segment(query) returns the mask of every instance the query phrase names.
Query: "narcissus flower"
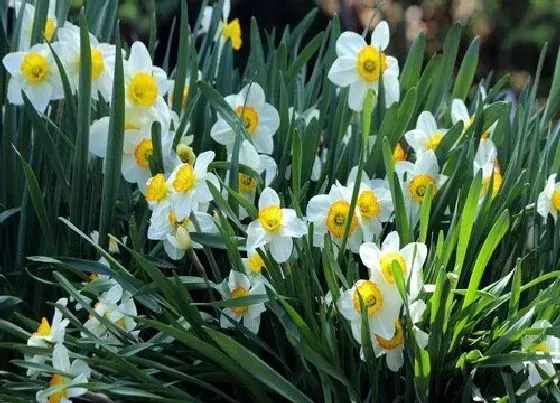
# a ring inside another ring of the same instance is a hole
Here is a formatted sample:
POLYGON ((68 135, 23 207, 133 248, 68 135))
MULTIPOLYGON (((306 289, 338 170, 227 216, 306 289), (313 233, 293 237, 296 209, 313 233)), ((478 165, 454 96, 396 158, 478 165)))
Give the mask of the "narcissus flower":
MULTIPOLYGON (((49 347, 53 344, 64 342, 65 330, 69 323, 69 319, 64 319, 59 309, 55 307, 53 317, 50 323, 46 317, 42 317, 41 321, 35 332, 30 337, 27 341, 27 346, 40 347, 49 347)), ((25 360, 35 363, 44 364, 49 357, 43 354, 35 354, 31 356, 25 356, 25 360)), ((29 368, 27 371, 27 376, 32 377, 39 373, 40 371, 36 369, 29 368)), ((61 298, 56 303, 65 306, 66 306, 68 302, 67 298, 61 298)))
POLYGON ((152 121, 158 120, 162 125, 162 131, 165 132, 169 129, 170 123, 170 117, 166 103, 162 97, 167 93, 168 86, 167 75, 162 69, 153 65, 151 57, 145 45, 141 42, 134 42, 132 46, 128 59, 124 63, 125 85, 125 99, 127 108, 134 108, 152 121))
MULTIPOLYGON (((91 95, 94 100, 98 100, 98 93, 107 101, 111 100, 116 49, 115 46, 107 43, 99 43, 95 36, 90 33, 89 38, 91 50, 91 76, 92 82, 91 95)), ((80 70, 80 27, 67 22, 58 30, 58 36, 61 42, 60 51, 60 57, 73 90, 77 92, 79 86, 80 70)))
POLYGON ((470 115, 465 104, 463 100, 457 98, 452 100, 451 115, 453 126, 460 121, 464 122, 463 123, 463 134, 471 126, 474 121, 474 116, 470 115))
MULTIPOLYGON (((272 154, 274 146, 273 138, 279 126, 279 116, 277 110, 271 105, 265 102, 265 96, 264 91, 258 83, 252 82, 246 86, 236 95, 231 95, 225 98, 228 104, 241 119, 252 142, 259 153, 268 154, 272 154)), ((222 117, 213 126, 211 130, 211 137, 217 142, 228 147, 230 153, 235 142, 236 133, 222 117)))
POLYGON ((398 319, 402 301, 396 289, 383 280, 376 272, 373 277, 366 280, 358 280, 351 289, 346 290, 342 293, 338 302, 338 307, 339 311, 346 319, 350 321, 352 332, 357 341, 361 340, 361 313, 360 296, 363 304, 367 309, 369 331, 386 338, 392 338, 395 334, 395 324, 398 319))
POLYGON ((350 109, 361 112, 367 90, 372 89, 377 92, 379 88, 379 81, 383 81, 385 100, 388 107, 399 100, 399 68, 397 59, 384 53, 389 43, 389 28, 387 22, 381 21, 373 31, 369 45, 359 34, 352 32, 343 32, 336 43, 337 58, 333 64, 328 74, 329 79, 335 84, 341 87, 349 87, 348 102, 350 109))
MULTIPOLYGON (((550 335, 538 336, 540 335, 529 335, 521 338, 521 344, 523 351, 528 351, 551 355, 535 362, 525 362, 524 365, 527 371, 529 384, 533 386, 540 384, 543 380, 539 370, 544 372, 548 377, 552 377, 557 373, 554 364, 560 363, 560 338, 550 335)), ((536 329, 545 329, 553 326, 547 320, 539 320, 530 327, 536 329)))
MULTIPOLYGON (((374 179, 370 180, 367 174, 363 173, 358 197, 356 210, 359 223, 363 233, 363 241, 371 241, 374 236, 378 236, 382 230, 382 223, 389 221, 394 209, 392 200, 388 184, 385 180, 374 179)), ((357 173, 357 167, 353 167, 349 175, 348 182, 348 188, 353 189, 355 180, 357 173)))
MULTIPOLYGON (((114 254, 118 254, 119 252, 119 245, 116 239, 109 237, 109 244, 108 249, 109 253, 114 254)), ((99 232, 97 231, 92 231, 90 234, 91 239, 97 244, 99 243, 99 232)), ((123 243, 126 243, 127 237, 123 237, 122 239, 123 243)))
POLYGON ((417 156, 418 155, 429 150, 434 150, 439 146, 445 135, 447 130, 438 128, 433 114, 429 111, 424 111, 419 116, 417 120, 416 128, 405 133, 405 137, 407 142, 414 150, 417 156))
POLYGON ((482 171, 482 185, 483 185, 480 196, 480 201, 483 201, 485 196, 489 192, 490 184, 492 183, 491 197, 494 198, 500 190, 503 180, 497 156, 497 149, 490 138, 481 138, 481 140, 473 162, 473 172, 475 175, 480 171, 482 171))
POLYGON ((433 186, 433 196, 438 191, 444 183, 447 177, 439 173, 439 169, 437 159, 433 151, 430 150, 417 156, 415 164, 407 161, 401 162, 396 165, 396 171, 401 181, 403 194, 408 212, 410 224, 414 225, 418 222, 422 203, 425 195, 429 186, 433 186))
POLYGON ((149 207, 153 212, 153 214, 157 214, 161 210, 166 209, 169 202, 169 195, 171 191, 166 180, 164 175, 160 173, 152 177, 147 181, 146 186, 145 198, 147 202, 149 207))
MULTIPOLYGON (((197 71, 192 77, 189 71, 187 74, 185 81, 185 85, 183 89, 182 101, 181 102, 181 110, 185 109, 189 96, 190 92, 190 88, 193 83, 201 79, 202 75, 201 71, 197 71)), ((168 90, 167 99, 168 107, 171 108, 173 103, 174 90, 175 84, 175 80, 168 80, 168 90)))
MULTIPOLYGON (((112 286, 109 290, 101 295, 94 307, 95 313, 112 323, 126 332, 130 333, 135 329, 136 325, 135 318, 137 314, 136 306, 133 299, 132 295, 118 284, 112 286)), ((118 342, 116 336, 108 330, 108 329, 95 315, 91 314, 88 320, 84 323, 84 327, 91 333, 100 339, 112 342, 118 342)), ((82 333, 82 337, 88 337, 88 333, 82 333)))
MULTIPOLYGON (((254 171, 261 176, 264 174, 264 186, 268 186, 275 179, 277 172, 277 168, 276 161, 270 156, 262 154, 258 154, 254 146, 245 139, 241 144, 238 157, 238 161, 240 165, 244 165, 254 171)), ((243 172, 238 172, 238 191, 244 198, 254 204, 257 188, 258 178, 243 172)), ((247 211, 241 205, 239 208, 239 218, 244 219, 248 217, 247 211)), ((226 177, 226 183, 229 183, 229 171, 226 177)), ((231 152, 228 156, 228 161, 232 160, 231 152)))
POLYGON ((252 277, 261 278, 265 279, 262 275, 262 271, 265 267, 265 262, 261 257, 256 249, 247 250, 247 257, 241 259, 247 275, 250 279, 252 277))
POLYGON ((313 223, 313 246, 323 248, 325 234, 328 232, 335 244, 341 246, 342 241, 345 229, 348 219, 351 220, 348 236, 347 246, 354 252, 358 252, 359 247, 362 243, 363 235, 356 211, 350 213, 352 189, 347 187, 343 186, 337 181, 331 188, 329 194, 324 194, 316 195, 308 202, 306 213, 307 219, 313 223))
MULTIPOLYGON (((242 45, 241 31, 241 27, 238 19, 236 18, 229 22, 230 8, 231 10, 230 0, 224 0, 221 12, 221 21, 214 37, 214 41, 220 40, 220 54, 223 45, 229 41, 230 41, 233 49, 239 51, 242 45)), ((214 10, 212 6, 207 6, 202 10, 201 23, 201 33, 209 33, 212 14, 214 10)))
POLYGON ((280 201, 277 193, 272 188, 267 188, 261 193, 258 204, 259 210, 258 219, 250 223, 247 229, 247 249, 251 250, 263 247, 268 245, 272 256, 279 262, 285 262, 291 256, 293 247, 293 242, 292 238, 302 238, 307 232, 307 228, 305 222, 297 217, 296 212, 292 209, 280 209, 280 201))
MULTIPOLYGON (((22 105, 24 102, 21 94, 22 90, 36 110, 43 113, 51 100, 63 99, 64 97, 59 71, 55 63, 48 45, 42 44, 36 44, 27 51, 21 51, 9 53, 4 56, 3 61, 4 66, 11 76, 8 83, 7 92, 8 101, 16 105, 22 105)), ((53 44, 53 47, 58 54, 58 48, 57 44, 53 44)))
POLYGON ((552 216, 556 222, 560 209, 560 182, 556 182, 557 174, 551 174, 548 179, 545 187, 543 191, 539 194, 537 204, 537 211, 545 220, 549 214, 552 216))
MULTIPOLYGON (((23 0, 15 0, 15 12, 16 18, 19 18, 20 12, 24 11, 21 20, 21 29, 18 46, 19 50, 24 51, 29 49, 31 45, 31 37, 33 29, 36 8, 28 1, 22 11, 23 0)), ((42 43, 44 38, 48 42, 52 42, 55 36, 56 31, 59 24, 56 15, 56 9, 57 1, 53 0, 49 2, 49 4, 45 24, 41 39, 42 43)))
POLYGON ((217 233, 218 230, 211 216, 207 213, 200 211, 194 211, 180 220, 173 205, 167 202, 161 207, 153 212, 147 234, 148 239, 157 240, 163 240, 163 245, 167 254, 171 259, 180 260, 184 255, 186 250, 192 248, 202 248, 200 244, 191 240, 189 233, 197 231, 196 227, 192 219, 193 216, 200 228, 200 232, 213 233, 217 233))
POLYGON ((54 346, 52 358, 52 365, 54 372, 49 383, 49 388, 36 392, 36 399, 38 403, 72 403, 72 399, 86 394, 88 389, 82 386, 86 383, 91 376, 91 370, 85 361, 78 359, 71 362, 68 351, 63 344, 59 343, 54 346))
MULTIPOLYGON (((391 338, 384 338, 377 334, 373 333, 371 335, 372 348, 377 358, 385 355, 388 368, 393 372, 397 372, 404 364, 404 351, 405 331, 404 324, 400 318, 395 323, 395 335, 391 338)), ((409 310, 413 327, 414 338, 419 347, 424 348, 428 342, 428 334, 418 328, 416 325, 422 318, 426 305, 421 299, 409 305, 409 310)), ((361 350, 361 356, 364 360, 363 353, 361 350)))
MULTIPOLYGON (((253 333, 258 333, 260 322, 260 315, 267 310, 263 302, 258 304, 245 305, 223 308, 220 320, 220 326, 223 328, 233 327, 235 322, 243 321, 244 326, 253 333)), ((234 270, 231 270, 227 282, 218 289, 225 300, 234 300, 237 298, 255 295, 262 295, 266 296, 266 290, 263 282, 256 280, 251 281, 247 276, 234 270)))
POLYGON ((370 276, 377 272, 385 282, 396 289, 396 281, 393 275, 392 266, 393 262, 397 263, 401 270, 407 286, 410 297, 413 299, 417 297, 423 286, 423 276, 421 271, 427 256, 427 249, 425 244, 417 242, 410 243, 401 249, 399 236, 397 232, 393 231, 387 235, 380 248, 376 244, 369 242, 362 244, 360 248, 360 256, 363 263, 370 271, 370 276))
POLYGON ((197 211, 201 203, 207 203, 214 199, 208 187, 207 180, 219 189, 219 179, 213 174, 208 172, 208 167, 215 157, 215 153, 210 150, 199 155, 196 159, 194 166, 189 163, 180 163, 174 170, 167 181, 167 187, 171 192, 169 200, 173 207, 178 219, 181 220, 188 216, 193 211, 197 211))

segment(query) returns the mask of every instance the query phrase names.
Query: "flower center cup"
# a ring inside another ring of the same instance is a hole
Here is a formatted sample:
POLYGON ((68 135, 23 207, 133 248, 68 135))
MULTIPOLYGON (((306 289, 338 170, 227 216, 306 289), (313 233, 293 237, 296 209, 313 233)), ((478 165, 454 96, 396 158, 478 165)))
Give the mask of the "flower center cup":
POLYGON ((158 95, 158 89, 156 80, 152 75, 142 72, 137 72, 128 85, 128 92, 127 90, 128 97, 135 105, 143 107, 152 107, 154 104, 158 95))
POLYGON ((360 300, 360 296, 364 306, 367 307, 367 312, 368 316, 374 315, 383 305, 383 297, 378 287, 375 283, 370 280, 363 280, 359 286, 355 290, 353 294, 353 304, 354 308, 357 312, 361 312, 360 300))
POLYGON ((242 44, 241 33, 241 29, 240 24, 238 19, 236 18, 229 23, 223 24, 222 31, 222 35, 225 42, 229 40, 231 41, 232 48, 235 50, 239 50, 242 44))
POLYGON ((274 232, 278 231, 281 227, 283 223, 283 212, 277 205, 272 205, 267 207, 260 211, 258 218, 261 225, 264 230, 268 232, 274 232))
POLYGON ((45 317, 42 317, 41 322, 37 329, 33 334, 33 335, 38 336, 49 336, 51 333, 51 327, 48 321, 45 317))
POLYGON ((91 68, 92 80, 97 80, 105 70, 105 64, 102 52, 97 49, 91 49, 91 68))
POLYGON ((44 81, 48 77, 50 70, 49 64, 47 58, 42 54, 38 52, 28 52, 24 57, 22 63, 20 67, 22 74, 27 80, 33 83, 39 83, 44 81))
POLYGON ((258 125, 259 121, 259 116, 257 112, 254 107, 248 106, 244 107, 242 106, 238 106, 235 111, 241 118, 246 129, 249 135, 254 135, 258 125))
POLYGON ((252 192, 256 187, 257 183, 257 181, 255 177, 239 172, 238 177, 239 190, 244 193, 252 192))
POLYGON ((168 191, 166 182, 163 174, 157 174, 149 180, 147 185, 145 197, 147 201, 152 202, 158 202, 164 200, 167 196, 168 191))
POLYGON ((176 174, 173 184, 174 190, 179 193, 189 192, 193 189, 196 181, 196 177, 194 173, 192 165, 185 163, 179 168, 176 174))
POLYGON ((141 167, 145 168, 149 168, 149 160, 153 153, 153 145, 151 139, 145 138, 139 142, 135 148, 134 154, 137 164, 141 167))
POLYGON ((392 265, 393 261, 397 262, 404 276, 406 275, 407 268, 406 267, 406 262, 404 258, 400 254, 396 252, 389 252, 382 257, 381 256, 380 263, 383 275, 387 282, 391 284, 395 284, 395 279, 393 275, 392 269, 392 265))
POLYGON ((416 175, 408 185, 410 194, 413 200, 418 203, 422 203, 426 192, 429 185, 432 185, 436 191, 436 182, 434 177, 430 175, 426 174, 419 174, 421 175, 416 175))
POLYGON ((556 190, 553 194, 552 201, 552 203, 554 207, 557 211, 560 211, 560 190, 556 190))
MULTIPOLYGON (((240 297, 244 297, 248 295, 249 293, 247 289, 243 287, 237 287, 230 292, 231 299, 235 299, 240 297)), ((243 314, 247 312, 248 312, 248 306, 244 305, 246 306, 241 306, 231 307, 231 311, 236 314, 239 315, 243 314)))
POLYGON ((360 193, 358 200, 358 204, 362 217, 369 219, 377 217, 380 211, 380 205, 377 198, 375 193, 371 190, 367 190, 360 193))
POLYGON ((365 46, 358 54, 358 60, 357 67, 359 75, 365 80, 369 82, 379 81, 382 74, 387 68, 387 59, 386 54, 371 46, 365 46))
POLYGON ((260 273, 265 266, 265 264, 258 252, 254 252, 248 259, 247 263, 251 272, 256 273, 260 273))
MULTIPOLYGON (((67 389, 65 388, 51 395, 50 396, 48 402, 51 403, 59 403, 63 401, 67 396, 67 389)), ((55 373, 51 378, 49 384, 50 387, 55 387, 63 385, 67 385, 69 383, 67 379, 60 375, 55 373)))
MULTIPOLYGON (((342 238, 344 234, 346 223, 350 209, 350 203, 343 201, 337 201, 332 204, 329 210, 326 220, 326 224, 329 231, 333 235, 338 238, 342 238)), ((358 220, 356 214, 353 214, 349 232, 349 236, 353 232, 358 225, 358 220)))
POLYGON ((437 132, 432 136, 430 137, 425 146, 427 150, 434 150, 438 147, 442 140, 444 136, 442 132, 437 132))

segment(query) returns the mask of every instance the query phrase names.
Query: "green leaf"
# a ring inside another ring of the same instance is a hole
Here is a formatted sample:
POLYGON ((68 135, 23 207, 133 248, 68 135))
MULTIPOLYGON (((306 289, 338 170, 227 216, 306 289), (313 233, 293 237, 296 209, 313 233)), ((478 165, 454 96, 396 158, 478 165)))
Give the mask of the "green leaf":
POLYGON ((454 99, 457 98, 464 100, 467 96, 472 84, 476 70, 478 62, 480 42, 477 35, 471 43, 464 57, 454 85, 452 96, 454 99))
POLYGON ((285 398, 293 402, 311 402, 311 400, 302 392, 289 382, 251 351, 229 337, 216 331, 207 328, 206 331, 209 335, 220 347, 227 354, 242 368, 251 373, 254 377, 285 398))
POLYGON ((320 32, 309 42, 298 56, 290 66, 286 72, 285 79, 286 83, 289 83, 296 75, 299 71, 307 62, 317 51, 321 45, 324 36, 324 32, 320 32))
POLYGON ((105 171, 101 196, 101 200, 99 230, 99 244, 103 249, 107 249, 109 244, 108 234, 111 230, 114 219, 118 189, 120 181, 122 158, 122 154, 124 143, 125 109, 125 97, 124 80, 123 59, 120 51, 120 27, 116 26, 116 52, 114 76, 113 89, 113 93, 111 101, 111 110, 109 120, 109 133, 107 139, 107 149, 105 161, 105 171))
POLYGON ((415 86, 418 82, 422 68, 424 57, 425 35, 422 31, 416 37, 408 53, 400 78, 400 82, 401 94, 405 94, 409 89, 415 86))

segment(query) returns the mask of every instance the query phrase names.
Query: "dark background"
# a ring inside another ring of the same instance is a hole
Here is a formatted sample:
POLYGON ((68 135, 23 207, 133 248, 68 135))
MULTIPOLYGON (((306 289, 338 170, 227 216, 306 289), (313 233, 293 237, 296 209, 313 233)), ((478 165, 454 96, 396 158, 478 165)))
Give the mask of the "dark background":
MULTIPOLYGON (((485 77, 490 71, 494 71, 494 80, 508 72, 512 73, 510 83, 512 89, 519 92, 529 76, 534 74, 542 47, 548 41, 547 59, 544 66, 541 89, 545 95, 553 73, 556 55, 560 44, 560 0, 430 0, 420 1, 402 0, 398 1, 350 0, 232 0, 230 19, 239 17, 244 43, 248 43, 249 25, 251 16, 256 16, 261 30, 282 32, 286 25, 295 26, 313 7, 319 7, 320 11, 314 25, 308 34, 310 37, 324 28, 333 13, 339 13, 344 30, 361 31, 374 14, 374 22, 382 18, 389 22, 391 30, 390 52, 398 58, 402 66, 409 45, 419 31, 426 32, 426 59, 430 58, 432 54, 441 50, 446 32, 454 22, 459 22, 464 26, 461 50, 465 51, 473 37, 477 34, 481 40, 479 68, 477 72, 477 79, 485 77)), ((164 44, 167 40, 173 19, 179 15, 180 0, 121 0, 119 14, 127 41, 147 40, 151 16, 155 4, 156 10, 159 41, 164 44)), ((198 15, 202 2, 198 0, 186 0, 192 25, 198 15)), ((156 63, 161 62, 165 49, 161 45, 156 53, 156 63)), ((248 53, 248 47, 244 45, 237 57, 242 58, 248 53)), ((74 0, 73 11, 79 8, 81 1, 74 0)))

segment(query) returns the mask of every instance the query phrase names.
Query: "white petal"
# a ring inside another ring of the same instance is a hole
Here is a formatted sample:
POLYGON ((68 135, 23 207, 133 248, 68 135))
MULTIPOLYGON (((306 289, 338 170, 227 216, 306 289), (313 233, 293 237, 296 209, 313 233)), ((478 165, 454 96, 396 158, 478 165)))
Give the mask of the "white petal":
POLYGON ((218 143, 224 145, 232 145, 235 141, 235 133, 226 121, 222 119, 220 119, 212 126, 210 134, 213 139, 218 143))
POLYGON ((283 217, 282 236, 285 236, 295 238, 300 238, 307 233, 307 227, 304 221, 298 218, 294 210, 292 209, 282 209, 283 217))
POLYGON ((269 206, 274 205, 279 206, 280 202, 278 194, 277 194, 272 188, 268 187, 264 189, 259 198, 258 206, 259 210, 262 210, 269 206))
POLYGON ((8 81, 7 95, 8 101, 13 104, 17 105, 21 105, 24 103, 21 91, 22 91, 22 83, 18 80, 13 77, 8 81))
POLYGON ((61 343, 55 345, 53 351, 52 360, 53 368, 60 371, 65 372, 70 372, 70 361, 68 351, 61 343))
POLYGON ((366 85, 360 80, 354 82, 350 84, 350 87, 348 97, 348 104, 351 110, 358 112, 362 110, 365 97, 367 89, 366 85))
POLYGON ((387 236, 382 244, 382 246, 381 250, 385 253, 389 251, 399 251, 400 247, 400 240, 399 235, 397 231, 391 231, 387 236))
POLYGON ((359 76, 357 70, 357 62, 355 58, 342 57, 335 60, 329 71, 328 76, 329 80, 333 82, 336 85, 342 87, 346 87, 354 82, 359 81, 359 76))
POLYGON ((371 42, 370 40, 371 45, 378 48, 379 50, 384 51, 387 47, 389 43, 389 29, 388 25, 386 21, 381 21, 376 27, 374 31, 371 36, 371 42))
POLYGON ((278 128, 280 123, 279 116, 278 112, 275 107, 267 103, 265 103, 260 112, 259 117, 259 129, 264 128, 274 134, 275 134, 278 128))
POLYGON ((132 44, 128 61, 128 63, 134 71, 143 70, 151 70, 152 66, 152 61, 149 53, 146 47, 143 42, 137 41, 132 44))
POLYGON ((453 124, 455 124, 459 121, 467 121, 471 118, 466 107, 464 103, 461 99, 453 99, 452 103, 451 114, 453 124))
POLYGON ((385 93, 386 106, 389 107, 394 103, 398 102, 400 97, 400 93, 398 76, 394 75, 384 74, 383 77, 383 81, 385 93))
POLYGON ((259 112, 265 104, 265 95, 264 91, 260 85, 256 82, 252 82, 243 88, 239 93, 237 97, 237 102, 236 106, 240 106, 253 107, 259 112))
POLYGON ((308 219, 314 222, 324 221, 329 210, 331 206, 331 199, 328 195, 320 194, 312 197, 307 206, 306 215, 308 219))
POLYGON ((437 125, 435 119, 433 115, 430 111, 424 111, 418 116, 416 128, 421 130, 426 134, 430 135, 437 131, 437 125))
POLYGON ((255 249, 263 246, 267 244, 268 240, 267 235, 265 231, 260 225, 259 221, 257 219, 256 221, 252 221, 249 225, 247 229, 247 249, 255 249))
POLYGON ((208 151, 202 153, 197 156, 194 166, 194 173, 198 175, 202 175, 206 173, 208 169, 208 165, 212 162, 216 154, 212 151, 208 151))
POLYGON ((50 102, 53 89, 52 85, 47 82, 37 85, 28 85, 24 87, 24 91, 26 95, 29 99, 36 110, 40 112, 44 112, 50 102))
POLYGON ((359 51, 367 45, 363 38, 358 34, 354 32, 343 32, 340 36, 336 42, 336 52, 338 57, 352 57, 356 58, 359 51))
POLYGON ((280 237, 275 237, 270 241, 269 245, 270 251, 272 255, 277 262, 282 263, 288 260, 291 255, 293 248, 293 242, 291 238, 279 236, 280 237))

